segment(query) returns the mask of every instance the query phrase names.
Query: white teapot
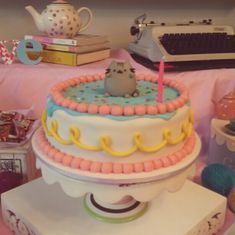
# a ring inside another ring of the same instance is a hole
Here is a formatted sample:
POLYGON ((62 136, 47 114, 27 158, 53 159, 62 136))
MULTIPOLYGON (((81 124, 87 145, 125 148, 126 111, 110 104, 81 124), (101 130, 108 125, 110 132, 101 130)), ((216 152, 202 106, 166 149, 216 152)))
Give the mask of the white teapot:
POLYGON ((86 7, 82 7, 77 10, 65 0, 55 0, 51 4, 47 6, 45 10, 44 9, 40 15, 32 6, 26 6, 25 8, 32 16, 39 31, 46 33, 49 36, 54 37, 71 38, 88 28, 91 23, 93 18, 92 13, 90 9, 86 7), (82 11, 88 13, 88 18, 86 23, 84 25, 81 19, 80 14, 82 11))

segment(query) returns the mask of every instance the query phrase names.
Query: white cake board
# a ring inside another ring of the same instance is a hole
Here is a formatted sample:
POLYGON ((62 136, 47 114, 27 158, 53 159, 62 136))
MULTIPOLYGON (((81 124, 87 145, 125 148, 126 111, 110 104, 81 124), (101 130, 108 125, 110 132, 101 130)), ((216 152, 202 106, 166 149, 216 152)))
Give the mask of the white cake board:
POLYGON ((226 198, 187 180, 182 188, 177 192, 173 193, 163 192, 156 198, 149 203, 148 211, 141 217, 128 223, 120 224, 109 224, 98 221, 88 215, 83 206, 83 198, 71 198, 64 193, 58 184, 48 185, 40 178, 24 185, 2 194, 2 212, 5 223, 14 231, 16 235, 23 235, 27 234, 34 235, 118 235, 199 235, 210 235, 216 232, 224 224, 226 205, 226 198))

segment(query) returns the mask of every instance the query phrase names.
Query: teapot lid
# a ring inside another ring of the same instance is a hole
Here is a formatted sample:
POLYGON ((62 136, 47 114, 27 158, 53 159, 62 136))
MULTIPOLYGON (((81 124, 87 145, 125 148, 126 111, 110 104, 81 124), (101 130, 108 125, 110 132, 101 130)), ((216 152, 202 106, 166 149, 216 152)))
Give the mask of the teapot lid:
POLYGON ((69 3, 65 0, 55 0, 51 3, 54 4, 67 4, 69 3))

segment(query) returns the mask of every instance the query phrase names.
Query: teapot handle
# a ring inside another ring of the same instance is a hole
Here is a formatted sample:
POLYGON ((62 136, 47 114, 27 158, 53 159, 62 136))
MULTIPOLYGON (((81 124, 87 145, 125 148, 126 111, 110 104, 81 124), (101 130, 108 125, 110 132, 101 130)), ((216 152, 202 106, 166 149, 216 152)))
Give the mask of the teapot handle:
POLYGON ((79 15, 82 11, 86 11, 88 13, 88 17, 87 22, 83 25, 82 23, 82 26, 79 31, 79 32, 83 31, 88 28, 88 27, 91 23, 93 19, 93 15, 90 9, 86 7, 81 7, 81 9, 80 7, 77 11, 79 15))

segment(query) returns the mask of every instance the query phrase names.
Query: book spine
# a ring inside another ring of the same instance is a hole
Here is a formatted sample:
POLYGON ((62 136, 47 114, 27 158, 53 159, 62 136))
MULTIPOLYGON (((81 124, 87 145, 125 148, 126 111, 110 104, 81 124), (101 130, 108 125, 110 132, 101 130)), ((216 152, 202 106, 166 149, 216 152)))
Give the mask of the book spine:
POLYGON ((72 46, 77 46, 77 40, 71 39, 55 38, 48 37, 46 36, 30 35, 26 35, 25 34, 24 39, 32 39, 37 41, 41 43, 48 44, 54 43, 57 44, 72 46))
POLYGON ((65 65, 76 66, 77 64, 77 55, 73 53, 63 52, 57 51, 43 50, 43 51, 39 53, 35 52, 28 52, 28 56, 32 59, 35 59, 39 57, 37 56, 41 56, 42 58, 42 62, 46 62, 50 63, 61 64, 65 65))
POLYGON ((76 53, 78 51, 76 47, 66 45, 50 44, 45 44, 43 45, 44 49, 50 50, 54 50, 67 52, 71 52, 76 53))

